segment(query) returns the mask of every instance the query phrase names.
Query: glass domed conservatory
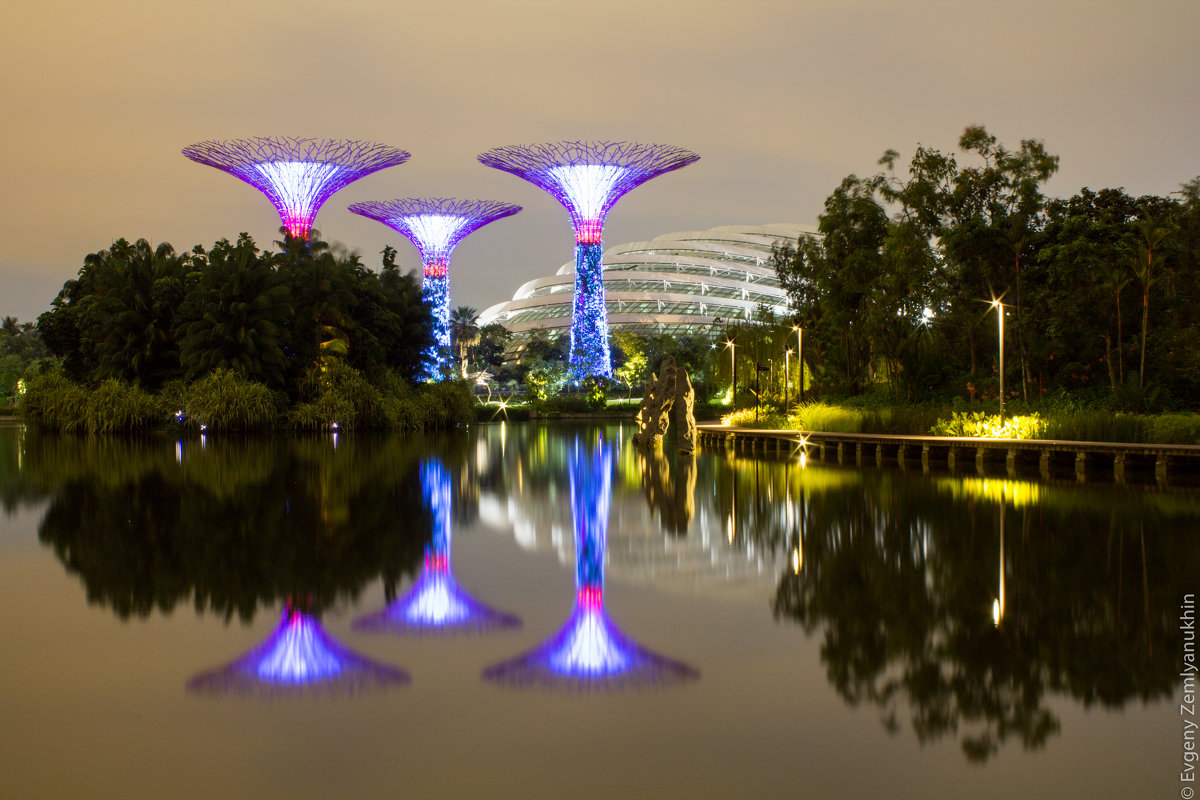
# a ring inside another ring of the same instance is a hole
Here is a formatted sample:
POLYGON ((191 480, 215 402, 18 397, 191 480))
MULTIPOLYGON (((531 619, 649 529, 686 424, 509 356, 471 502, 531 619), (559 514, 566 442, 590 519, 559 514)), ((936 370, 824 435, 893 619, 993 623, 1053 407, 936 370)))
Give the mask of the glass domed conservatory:
MULTIPOLYGON (((603 276, 608 320, 611 331, 625 330, 640 335, 711 335, 714 323, 751 319, 761 304, 780 316, 787 314, 787 297, 778 280, 771 262, 772 246, 796 242, 800 236, 819 236, 815 227, 782 222, 778 224, 721 226, 702 231, 665 234, 649 241, 620 244, 605 251, 603 276)), ((574 262, 567 262, 552 276, 535 279, 521 286, 511 300, 489 307, 479 317, 480 326, 499 322, 514 333, 509 353, 517 356, 534 330, 545 330, 553 339, 570 331, 574 282, 574 262)))

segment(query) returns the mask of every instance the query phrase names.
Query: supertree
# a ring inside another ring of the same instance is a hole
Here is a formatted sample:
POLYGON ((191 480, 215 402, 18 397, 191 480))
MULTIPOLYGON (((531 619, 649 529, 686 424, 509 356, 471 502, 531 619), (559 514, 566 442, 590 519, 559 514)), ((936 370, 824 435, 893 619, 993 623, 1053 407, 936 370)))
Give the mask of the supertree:
POLYGON ((696 679, 700 675, 693 667, 649 651, 622 633, 608 615, 604 603, 604 565, 611 491, 613 458, 611 445, 603 442, 587 448, 577 439, 569 456, 570 497, 575 531, 576 561, 576 594, 573 610, 561 630, 538 647, 522 655, 484 670, 482 678, 499 684, 522 686, 537 685, 584 691, 630 687, 663 687, 696 679))
POLYGON ((195 676, 187 684, 188 690, 201 693, 226 694, 256 694, 269 697, 308 694, 334 694, 407 685, 411 677, 403 670, 376 662, 351 650, 331 637, 314 615, 301 609, 289 601, 285 605, 280 623, 265 641, 229 664, 195 676))
POLYGON ((699 160, 698 154, 673 146, 604 141, 598 142, 563 142, 526 146, 499 147, 481 154, 478 159, 483 164, 518 176, 549 192, 568 210, 576 235, 575 286, 570 343, 569 367, 573 379, 578 381, 591 376, 612 377, 602 270, 602 233, 606 215, 621 196, 640 184, 661 174, 681 168, 699 160))
POLYGON ((448 272, 452 253, 457 244, 468 235, 487 224, 519 212, 522 207, 502 202, 440 198, 408 198, 381 202, 364 202, 349 206, 351 212, 379 221, 408 238, 417 248, 422 258, 424 270, 422 289, 423 298, 431 304, 434 313, 435 343, 425 360, 424 377, 428 380, 441 378, 447 372, 450 344, 450 301, 448 272))
POLYGON ((353 140, 278 137, 255 137, 222 141, 208 140, 188 146, 181 151, 187 158, 232 174, 264 193, 276 208, 283 224, 292 237, 307 240, 318 210, 331 195, 352 182, 381 169, 402 164, 410 158, 409 152, 382 144, 353 140))
POLYGON ((450 567, 452 477, 439 460, 429 459, 421 464, 420 477, 427 504, 433 516, 433 536, 426 551, 423 571, 410 590, 381 611, 357 619, 352 626, 357 630, 378 632, 387 631, 402 633, 440 633, 483 632, 488 630, 520 627, 521 621, 518 617, 489 607, 468 594, 457 582, 450 567))

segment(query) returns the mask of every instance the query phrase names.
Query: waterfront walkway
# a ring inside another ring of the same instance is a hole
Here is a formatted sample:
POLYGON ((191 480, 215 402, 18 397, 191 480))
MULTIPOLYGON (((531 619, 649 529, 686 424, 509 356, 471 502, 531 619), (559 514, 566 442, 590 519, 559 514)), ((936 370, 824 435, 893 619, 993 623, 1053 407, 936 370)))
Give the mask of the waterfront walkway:
POLYGON ((805 453, 807 458, 829 463, 878 466, 895 465, 907 470, 919 465, 924 473, 935 469, 961 473, 966 468, 980 475, 1004 475, 1014 478, 1030 473, 1049 480, 1073 469, 1076 481, 1110 478, 1121 484, 1131 479, 1142 483, 1152 480, 1161 485, 1200 474, 1200 445, 1170 445, 1019 439, 836 433, 765 429, 734 428, 714 423, 698 424, 700 444, 707 448, 793 456, 805 453))

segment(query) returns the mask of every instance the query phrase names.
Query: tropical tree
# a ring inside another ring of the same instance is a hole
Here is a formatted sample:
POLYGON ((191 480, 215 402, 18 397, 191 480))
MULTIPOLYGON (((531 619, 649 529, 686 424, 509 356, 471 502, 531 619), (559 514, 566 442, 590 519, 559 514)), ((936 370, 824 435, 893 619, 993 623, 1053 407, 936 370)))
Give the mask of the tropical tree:
POLYGON ((273 269, 273 256, 261 252, 247 234, 242 234, 234 244, 221 239, 201 261, 200 277, 181 308, 177 330, 181 362, 188 380, 194 380, 220 367, 231 369, 248 379, 279 389, 284 388, 289 358, 295 338, 288 329, 294 315, 288 287, 280 273, 273 269))
POLYGON ((479 315, 477 309, 469 306, 460 306, 451 311, 450 322, 450 332, 452 345, 457 351, 461 366, 461 377, 466 378, 468 370, 468 349, 475 341, 479 333, 478 319, 479 315))
POLYGON ((1139 235, 1138 251, 1131 262, 1133 271, 1142 289, 1141 354, 1139 368, 1139 387, 1144 389, 1145 382, 1146 343, 1147 339, 1149 309, 1149 288, 1158 277, 1153 271, 1156 265, 1155 258, 1155 250, 1172 232, 1152 216, 1147 215, 1135 222, 1134 226, 1139 235))

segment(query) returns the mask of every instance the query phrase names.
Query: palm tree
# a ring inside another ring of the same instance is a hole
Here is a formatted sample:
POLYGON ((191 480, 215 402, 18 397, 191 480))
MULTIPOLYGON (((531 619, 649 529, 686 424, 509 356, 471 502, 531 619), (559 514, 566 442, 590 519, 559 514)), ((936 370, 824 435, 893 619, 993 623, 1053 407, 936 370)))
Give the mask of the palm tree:
POLYGON ((1144 389, 1144 375, 1148 318, 1148 306, 1149 288, 1156 278, 1152 273, 1154 262, 1154 248, 1170 234, 1170 229, 1164 227, 1151 216, 1147 215, 1134 223, 1142 239, 1138 246, 1138 251, 1132 262, 1132 268, 1143 289, 1143 306, 1141 340, 1141 357, 1139 371, 1139 386, 1144 389))
MULTIPOLYGON (((1123 356, 1123 339, 1121 309, 1121 293, 1132 279, 1125 271, 1114 264, 1102 272, 1103 280, 1101 287, 1113 293, 1116 301, 1117 340, 1116 349, 1117 364, 1113 364, 1111 344, 1109 345, 1107 355, 1112 386, 1115 390, 1119 382, 1123 382, 1125 378, 1123 356)), ((1106 331, 1105 336, 1106 340, 1110 340, 1110 332, 1106 331)))
POLYGON ((479 333, 478 319, 479 315, 475 308, 468 306, 460 306, 451 311, 450 324, 450 332, 452 341, 457 349, 461 364, 461 374, 463 378, 467 378, 467 348, 474 343, 479 333))

